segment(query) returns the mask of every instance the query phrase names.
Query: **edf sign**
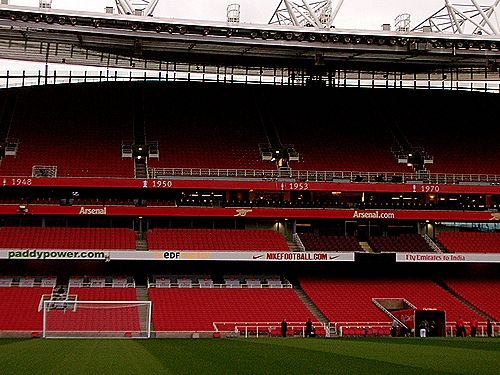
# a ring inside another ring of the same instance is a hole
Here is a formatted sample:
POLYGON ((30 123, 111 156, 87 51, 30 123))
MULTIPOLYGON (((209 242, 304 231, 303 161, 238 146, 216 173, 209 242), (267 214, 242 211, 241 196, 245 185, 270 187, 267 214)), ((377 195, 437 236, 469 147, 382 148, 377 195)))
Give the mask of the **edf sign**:
POLYGON ((171 252, 164 252, 163 257, 167 260, 178 260, 180 257, 180 253, 179 251, 175 252, 169 251, 171 252))

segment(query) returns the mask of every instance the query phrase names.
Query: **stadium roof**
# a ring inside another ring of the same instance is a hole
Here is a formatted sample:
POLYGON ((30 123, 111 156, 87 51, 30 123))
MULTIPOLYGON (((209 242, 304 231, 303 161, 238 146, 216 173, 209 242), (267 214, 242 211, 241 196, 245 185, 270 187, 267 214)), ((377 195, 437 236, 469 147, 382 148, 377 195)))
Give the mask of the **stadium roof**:
POLYGON ((500 37, 485 35, 465 35, 413 32, 371 31, 331 29, 327 30, 270 25, 236 24, 96 13, 8 6, 0 6, 0 53, 3 58, 17 60, 124 68, 160 69, 167 63, 189 63, 221 66, 298 68, 321 67, 370 71, 411 72, 430 72, 442 69, 469 68, 484 68, 497 72, 500 61, 500 37))

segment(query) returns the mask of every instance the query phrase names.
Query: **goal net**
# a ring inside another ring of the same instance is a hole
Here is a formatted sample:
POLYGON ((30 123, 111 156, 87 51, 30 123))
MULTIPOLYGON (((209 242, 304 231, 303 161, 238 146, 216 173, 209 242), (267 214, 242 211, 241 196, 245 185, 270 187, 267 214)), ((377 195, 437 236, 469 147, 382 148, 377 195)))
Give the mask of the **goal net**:
POLYGON ((43 303, 43 338, 151 338, 151 301, 73 301, 47 300, 43 303))

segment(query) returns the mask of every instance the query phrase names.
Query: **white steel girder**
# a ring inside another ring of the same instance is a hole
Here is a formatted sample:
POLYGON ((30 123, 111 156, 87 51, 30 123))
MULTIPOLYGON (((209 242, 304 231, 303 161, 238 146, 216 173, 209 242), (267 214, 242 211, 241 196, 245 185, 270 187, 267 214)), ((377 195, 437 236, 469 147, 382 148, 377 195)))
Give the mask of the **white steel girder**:
POLYGON ((322 0, 311 2, 306 1, 308 0, 281 0, 269 23, 270 24, 290 25, 302 27, 313 27, 319 29, 331 28, 336 17, 344 1, 345 0, 322 0), (335 1, 335 7, 333 7, 333 2, 335 1))
POLYGON ((450 32, 458 34, 473 34, 500 35, 500 29, 499 16, 497 10, 500 0, 495 0, 490 6, 483 6, 478 4, 477 0, 470 0, 459 3, 452 3, 448 0, 444 0, 445 5, 438 11, 415 27, 412 31, 422 31, 429 30, 433 32, 450 32))
POLYGON ((141 10, 145 16, 153 16, 153 13, 156 7, 160 0, 115 0, 116 5, 118 10, 118 13, 123 14, 134 14, 136 10, 141 10))

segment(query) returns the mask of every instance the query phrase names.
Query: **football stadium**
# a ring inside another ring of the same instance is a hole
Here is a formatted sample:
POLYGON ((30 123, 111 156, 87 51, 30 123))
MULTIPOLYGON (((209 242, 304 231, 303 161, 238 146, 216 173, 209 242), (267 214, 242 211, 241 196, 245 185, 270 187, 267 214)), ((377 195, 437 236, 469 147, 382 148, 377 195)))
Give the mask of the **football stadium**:
POLYGON ((437 11, 418 24, 405 12, 377 30, 337 28, 336 17, 342 13, 343 0, 276 0, 268 23, 242 22, 240 3, 228 3, 224 21, 204 21, 156 16, 159 0, 117 0, 97 11, 57 9, 51 0, 34 1, 31 7, 4 0, 0 3, 0 58, 12 68, 0 71, 0 366, 5 374, 500 374, 500 132, 498 111, 500 81, 500 0, 481 5, 476 1, 435 1, 437 11))

